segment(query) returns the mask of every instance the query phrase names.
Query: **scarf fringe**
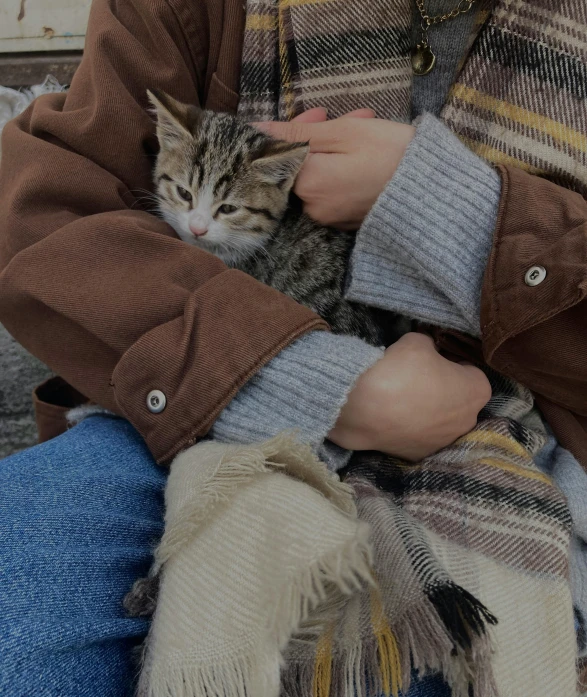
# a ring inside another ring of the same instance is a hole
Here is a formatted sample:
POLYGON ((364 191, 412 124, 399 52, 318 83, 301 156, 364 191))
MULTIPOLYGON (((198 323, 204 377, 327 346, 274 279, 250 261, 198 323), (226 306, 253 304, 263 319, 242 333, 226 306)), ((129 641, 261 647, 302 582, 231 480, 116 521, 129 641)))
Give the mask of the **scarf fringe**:
MULTIPOLYGON (((492 647, 490 636, 485 628, 475 635, 468 649, 460 648, 451 637, 432 604, 422 607, 415 607, 393 628, 385 617, 378 592, 374 587, 371 592, 373 639, 354 646, 346 652, 332 655, 331 628, 317 642, 315 663, 308 661, 288 666, 282 679, 282 697, 324 697, 344 694, 365 697, 375 694, 396 697, 409 691, 413 670, 421 676, 440 672, 451 686, 453 697, 498 697, 491 664, 492 647), (327 662, 331 655, 331 665, 327 662), (330 691, 325 691, 327 685, 330 691)), ((471 609, 468 592, 463 589, 463 596, 454 598, 457 606, 471 609)), ((477 618, 469 626, 479 628, 477 618)), ((460 589, 456 586, 450 590, 453 594, 460 589)))
MULTIPOLYGON (((441 671, 453 689, 453 697, 468 697, 472 685, 476 697, 492 697, 496 694, 490 662, 491 648, 485 625, 496 623, 494 616, 473 596, 456 584, 443 584, 426 593, 428 602, 403 609, 401 622, 389 622, 373 577, 369 524, 357 521, 356 534, 334 551, 310 565, 278 593, 279 600, 269 621, 269 631, 276 644, 257 655, 241 656, 220 666, 194 664, 188 660, 153 664, 148 650, 139 688, 139 697, 207 697, 214 693, 226 697, 278 697, 280 681, 282 694, 292 697, 326 697, 338 694, 354 694, 358 697, 377 694, 396 697, 409 689, 413 668, 421 674, 441 671), (363 590, 371 607, 372 640, 333 655, 333 633, 346 597, 363 590), (314 657, 280 671, 284 664, 282 653, 295 634, 317 647, 314 657), (262 685, 252 683, 254 679, 261 679, 262 685)), ((149 577, 138 581, 125 601, 125 606, 138 614, 147 614, 154 604, 159 576, 162 565, 191 541, 218 505, 227 504, 235 493, 259 474, 279 471, 306 482, 325 496, 345 515, 356 511, 352 498, 353 489, 333 476, 308 447, 301 445, 290 432, 256 446, 222 448, 222 454, 211 476, 200 489, 197 497, 173 516, 156 554, 156 563, 149 577)))
POLYGON ((228 662, 214 665, 209 663, 192 663, 179 656, 177 662, 170 661, 162 668, 145 665, 141 674, 137 691, 137 697, 210 697, 214 696, 231 697, 279 697, 279 664, 268 652, 272 651, 268 646, 264 656, 251 657, 243 656, 233 658, 228 662), (266 669, 262 675, 259 666, 266 663, 266 669), (268 668, 271 663, 277 666, 277 670, 268 668))
POLYGON ((486 633, 488 625, 497 625, 497 619, 485 606, 470 593, 460 586, 450 582, 437 585, 434 589, 426 593, 427 597, 434 607, 446 629, 453 640, 458 646, 464 649, 470 649, 476 637, 480 637, 486 633))
POLYGON ((454 605, 446 607, 460 619, 454 620, 460 631, 467 637, 468 645, 462 648, 458 642, 459 632, 456 637, 438 609, 437 605, 432 602, 410 608, 394 629, 394 635, 401 638, 400 646, 402 690, 409 690, 413 669, 421 675, 440 672, 451 686, 453 697, 470 697, 470 686, 474 687, 474 697, 494 697, 497 693, 493 675, 491 660, 493 650, 491 637, 484 621, 485 614, 491 619, 490 624, 494 624, 496 620, 487 609, 465 590, 451 583, 450 598, 454 605))
POLYGON ((272 630, 275 634, 280 650, 284 650, 294 633, 301 629, 306 636, 320 637, 338 616, 343 604, 332 600, 332 588, 338 589, 340 600, 374 583, 371 571, 371 552, 368 526, 359 523, 355 537, 349 540, 335 552, 315 562, 294 580, 288 583, 286 591, 282 596, 274 614, 272 630), (312 612, 312 624, 306 622, 312 612))
POLYGON ((224 697, 276 697, 280 694, 280 673, 284 663, 282 653, 294 633, 300 629, 308 635, 323 636, 317 645, 322 647, 323 660, 315 665, 308 664, 304 681, 309 691, 303 694, 314 694, 318 697, 328 697, 333 674, 331 660, 332 634, 324 633, 327 627, 332 625, 343 605, 332 601, 332 587, 338 589, 341 599, 373 583, 371 572, 371 552, 369 544, 369 526, 358 523, 356 535, 333 552, 318 560, 292 581, 288 581, 286 593, 280 593, 280 601, 273 616, 269 636, 275 639, 273 644, 256 655, 236 657, 222 665, 197 664, 182 656, 175 662, 166 659, 160 663, 154 663, 148 648, 138 688, 138 697, 210 697, 215 694, 224 697), (303 625, 312 612, 312 623, 303 625), (321 612, 319 605, 324 604, 321 612))
MULTIPOLYGON (((319 460, 310 447, 298 441, 294 432, 284 432, 267 441, 253 446, 241 446, 227 447, 212 443, 202 446, 218 448, 224 453, 213 476, 203 485, 196 500, 185 506, 166 529, 161 541, 155 552, 155 561, 150 576, 156 576, 165 562, 193 538, 218 505, 229 503, 236 491, 248 483, 258 474, 281 471, 308 484, 321 493, 342 512, 352 516, 356 514, 351 487, 343 483, 327 469, 326 465, 319 460)), ((178 461, 191 456, 191 448, 180 455, 178 461)))
POLYGON ((160 575, 155 575, 137 579, 130 590, 123 599, 123 606, 127 614, 131 617, 151 617, 155 611, 158 598, 160 575))
MULTIPOLYGON (((168 524, 155 554, 155 560, 148 577, 137 580, 123 601, 124 608, 132 617, 147 617, 153 614, 156 604, 161 570, 165 563, 182 549, 198 532, 218 505, 227 504, 238 489, 246 485, 258 474, 280 471, 308 484, 323 495, 343 513, 354 517, 356 513, 352 488, 338 479, 316 456, 310 447, 297 441, 295 432, 282 432, 274 438, 254 446, 232 446, 228 454, 226 446, 221 446, 223 454, 213 475, 203 486, 196 501, 192 501, 181 510, 172 524, 168 524)), ((321 572, 326 581, 332 580, 347 596, 364 582, 372 583, 370 568, 372 561, 370 547, 368 543, 368 526, 359 524, 356 550, 350 548, 343 553, 349 556, 351 573, 347 576, 342 571, 342 566, 338 561, 336 568, 323 568, 321 572)), ((324 596, 322 585, 313 586, 313 573, 310 569, 300 598, 305 598, 315 606, 324 596)), ((305 604, 300 614, 307 617, 308 609, 305 604)), ((293 596, 284 602, 295 605, 296 600, 293 596)), ((186 451, 179 458, 189 457, 190 453, 186 451)), ((296 591, 292 589, 291 595, 296 596, 296 591)), ((218 447, 215 443, 206 447, 218 447)))

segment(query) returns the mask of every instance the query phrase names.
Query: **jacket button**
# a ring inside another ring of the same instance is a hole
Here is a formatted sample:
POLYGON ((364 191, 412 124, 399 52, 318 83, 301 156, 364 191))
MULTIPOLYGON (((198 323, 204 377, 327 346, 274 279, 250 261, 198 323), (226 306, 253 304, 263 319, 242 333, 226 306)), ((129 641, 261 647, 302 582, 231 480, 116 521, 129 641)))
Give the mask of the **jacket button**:
POLYGON ((157 414, 162 412, 166 406, 166 396, 162 391, 158 390, 152 390, 147 397, 147 406, 150 412, 157 414))
POLYGON ((536 286, 543 282, 547 274, 546 269, 542 266, 537 265, 530 268, 526 273, 524 278, 526 285, 531 286, 536 286))

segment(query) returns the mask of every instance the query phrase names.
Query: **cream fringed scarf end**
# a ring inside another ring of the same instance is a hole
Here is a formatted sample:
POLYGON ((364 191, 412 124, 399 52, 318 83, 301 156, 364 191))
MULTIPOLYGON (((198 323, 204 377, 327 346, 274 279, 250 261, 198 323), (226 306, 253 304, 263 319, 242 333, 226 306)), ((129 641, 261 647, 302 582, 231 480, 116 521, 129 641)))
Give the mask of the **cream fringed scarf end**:
MULTIPOLYGON (((173 464, 166 492, 166 532, 156 554, 156 570, 163 565, 157 608, 147 646, 138 693, 145 697, 253 697, 278 697, 283 652, 293 633, 316 611, 304 631, 315 637, 320 635, 337 612, 341 599, 370 582, 370 556, 367 525, 358 521, 350 487, 339 482, 310 452, 286 435, 260 445, 236 447, 210 443, 199 445, 180 455, 173 464)), ((318 678, 318 694, 328 695, 319 686, 328 682, 326 674, 318 678)))
MULTIPOLYGON (((342 484, 309 450, 287 434, 253 446, 231 446, 210 442, 191 447, 173 462, 166 492, 166 527, 152 574, 161 581, 139 686, 139 697, 375 697, 407 694, 413 674, 441 673, 450 686, 452 697, 570 697, 575 694, 575 639, 568 576, 569 515, 564 498, 531 459, 544 443, 544 431, 528 390, 493 375, 494 396, 477 428, 449 447, 413 466, 375 453, 356 456, 342 484)), ((133 605, 146 586, 139 583, 130 600, 133 605)))

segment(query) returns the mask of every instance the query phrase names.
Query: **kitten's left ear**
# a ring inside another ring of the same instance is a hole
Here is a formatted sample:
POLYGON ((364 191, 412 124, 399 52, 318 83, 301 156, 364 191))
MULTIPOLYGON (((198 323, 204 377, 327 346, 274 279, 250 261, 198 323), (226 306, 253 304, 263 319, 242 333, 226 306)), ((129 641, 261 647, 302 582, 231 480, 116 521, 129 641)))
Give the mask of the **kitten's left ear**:
POLYGON ((298 174, 310 149, 309 143, 290 143, 270 140, 252 163, 251 167, 261 181, 270 184, 276 184, 281 188, 287 190, 291 189, 298 174))
POLYGON ((165 143, 174 144, 179 140, 194 136, 202 116, 202 110, 195 106, 180 102, 161 90, 147 90, 148 97, 154 108, 157 118, 157 135, 161 145, 165 143))

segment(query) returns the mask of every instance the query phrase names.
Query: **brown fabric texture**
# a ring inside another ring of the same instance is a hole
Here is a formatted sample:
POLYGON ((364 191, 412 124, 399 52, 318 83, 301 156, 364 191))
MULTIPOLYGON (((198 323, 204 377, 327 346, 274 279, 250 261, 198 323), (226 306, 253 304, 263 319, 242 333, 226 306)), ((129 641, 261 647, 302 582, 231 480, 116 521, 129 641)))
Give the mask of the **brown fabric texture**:
POLYGON ((226 43, 225 28, 243 20, 236 2, 97 1, 92 6, 84 58, 67 96, 59 94, 42 98, 5 130, 0 185, 0 217, 4 223, 0 240, 0 321, 16 339, 83 395, 132 421, 159 462, 170 459, 179 449, 207 432, 215 417, 253 373, 291 341, 310 330, 327 326, 307 309, 240 272, 227 269, 217 258, 182 243, 168 226, 141 207, 141 195, 151 187, 152 156, 155 145, 152 120, 146 109, 146 89, 159 86, 180 100, 224 108, 236 107, 231 91, 216 74, 227 62, 232 66, 240 52, 237 38, 226 43), (146 408, 146 397, 153 388, 165 392, 168 407, 155 415, 146 408))
POLYGON ((493 368, 520 381, 534 392, 538 404, 561 445, 571 451, 583 467, 587 469, 587 365, 585 361, 587 337, 587 203, 582 196, 514 167, 501 167, 503 182, 501 210, 492 251, 485 275, 482 298, 481 321, 485 361, 493 368), (527 270, 536 264, 546 267, 548 280, 535 287, 528 287, 523 280, 527 270))
MULTIPOLYGON (((94 1, 87 37, 86 53, 69 94, 43 97, 4 131, 2 171, 0 175, 0 320, 23 345, 91 399, 128 417, 160 461, 203 432, 248 377, 290 340, 321 323, 309 312, 174 238, 170 228, 141 209, 132 191, 151 188, 149 154, 154 146, 152 124, 144 109, 146 87, 162 87, 179 99, 234 113, 237 107, 245 10, 240 0, 156 0, 94 1), (170 407, 157 417, 145 410, 146 387, 166 390, 170 407), (59 171, 59 177, 46 178, 47 171, 59 171)), ((500 168, 504 183, 501 213, 482 296, 483 355, 490 366, 531 387, 559 440, 587 467, 586 302, 587 201, 581 196, 508 164, 500 168), (548 282, 532 289, 523 283, 529 265, 548 261, 548 282)), ((438 345, 454 347, 457 337, 443 336, 438 345)), ((480 351, 461 342, 472 358, 480 351)), ((464 70, 476 56, 474 48, 464 70)))

